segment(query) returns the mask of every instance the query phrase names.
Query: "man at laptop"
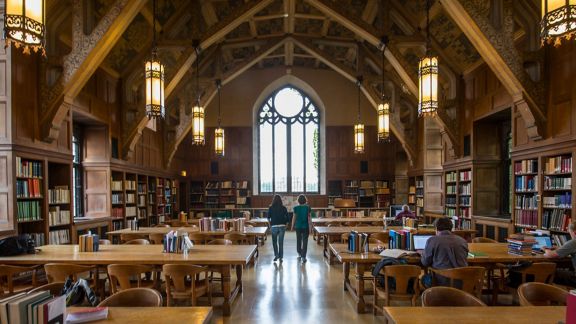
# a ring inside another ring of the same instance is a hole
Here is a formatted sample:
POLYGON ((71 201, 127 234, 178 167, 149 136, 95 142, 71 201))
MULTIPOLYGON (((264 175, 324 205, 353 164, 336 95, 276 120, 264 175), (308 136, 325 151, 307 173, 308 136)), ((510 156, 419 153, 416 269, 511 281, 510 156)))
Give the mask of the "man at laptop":
MULTIPOLYGON (((555 250, 549 249, 545 249, 544 256, 548 258, 563 258, 571 255, 571 260, 574 267, 576 270, 576 221, 572 221, 569 225, 568 230, 571 239, 563 244, 561 247, 555 250)), ((566 271, 561 269, 557 269, 554 281, 559 284, 568 285, 566 286, 576 287, 576 274, 572 271, 566 271)))
MULTIPOLYGON (((447 269, 467 266, 468 244, 463 238, 452 233, 452 222, 450 218, 440 218, 436 220, 436 235, 428 239, 424 250, 421 254, 422 256, 421 261, 424 266, 430 266, 436 269, 447 269)), ((448 279, 437 276, 437 281, 438 285, 445 285, 449 283, 448 279)), ((423 278, 423 284, 428 287, 431 286, 431 278, 423 278)))
POLYGON ((402 221, 403 218, 408 218, 415 219, 416 217, 414 213, 410 211, 409 206, 407 205, 403 205, 402 207, 402 211, 398 213, 397 214, 395 217, 395 221, 402 221))

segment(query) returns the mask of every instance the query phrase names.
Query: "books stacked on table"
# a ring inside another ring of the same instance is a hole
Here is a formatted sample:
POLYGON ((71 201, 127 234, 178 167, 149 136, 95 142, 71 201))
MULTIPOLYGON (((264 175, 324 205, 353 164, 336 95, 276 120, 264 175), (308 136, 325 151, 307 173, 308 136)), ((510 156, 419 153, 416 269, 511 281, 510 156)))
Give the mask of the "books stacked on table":
POLYGON ((80 235, 78 239, 79 247, 79 252, 97 252, 99 249, 99 235, 95 234, 91 234, 90 231, 88 234, 80 235))
POLYGON ((534 237, 531 236, 514 234, 507 238, 508 246, 508 253, 511 254, 524 256, 531 255, 533 246, 536 242, 534 237))
POLYGON ((192 248, 193 244, 189 238, 186 232, 171 231, 165 235, 164 239, 163 248, 163 252, 168 253, 182 253, 186 254, 188 250, 192 248))
POLYGON ((38 292, 29 294, 23 293, 17 294, 7 298, 0 300, 0 319, 1 323, 21 324, 30 323, 48 324, 49 323, 64 323, 64 316, 66 305, 66 296, 55 297, 51 295, 49 291, 40 291, 38 292))
POLYGON ((389 248, 394 249, 410 250, 414 250, 413 243, 412 234, 410 230, 389 230, 389 248))
POLYGON ((369 252, 369 234, 364 233, 360 233, 356 231, 353 231, 349 233, 348 240, 348 251, 354 253, 369 252))

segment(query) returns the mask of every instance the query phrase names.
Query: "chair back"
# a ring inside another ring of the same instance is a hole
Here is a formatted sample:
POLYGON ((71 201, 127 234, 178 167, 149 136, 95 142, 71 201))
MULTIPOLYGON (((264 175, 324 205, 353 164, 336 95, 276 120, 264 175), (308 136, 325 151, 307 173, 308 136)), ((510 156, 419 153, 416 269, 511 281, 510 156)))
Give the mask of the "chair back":
POLYGON ((551 285, 539 282, 531 282, 523 284, 518 287, 519 302, 521 306, 565 306, 568 293, 567 291, 556 286, 551 285))
POLYGON ((385 279, 385 287, 386 293, 390 296, 398 295, 411 296, 413 295, 419 296, 419 277, 421 273, 421 267, 414 265, 388 265, 381 270, 381 274, 383 272, 385 279), (395 278, 395 289, 392 291, 391 287, 389 287, 389 278, 395 278), (414 293, 408 293, 411 289, 414 293))
POLYGON ((136 282, 136 287, 141 287, 142 282, 141 275, 147 272, 151 272, 155 269, 151 266, 143 265, 119 264, 110 264, 107 268, 109 278, 110 282, 110 286, 111 294, 114 294, 120 291, 128 289, 133 288, 132 283, 132 279, 134 278, 136 282))
POLYGON ((36 285, 36 273, 37 267, 27 267, 7 265, 0 265, 0 297, 6 294, 10 294, 14 293, 14 282, 13 280, 15 276, 21 273, 28 272, 32 271, 32 287, 36 285), (6 285, 3 284, 6 283, 6 285))
POLYGON ((234 245, 240 245, 247 244, 247 235, 240 233, 228 233, 224 235, 224 239, 226 239, 232 241, 234 245))
POLYGON ((476 306, 487 306, 481 300, 473 295, 461 290, 450 287, 444 287, 440 286, 438 287, 433 287, 425 290, 422 295, 422 306, 426 307, 445 306, 455 307, 476 306))
POLYGON ((127 234, 121 234, 120 236, 121 242, 125 242, 137 239, 147 239, 148 237, 148 235, 144 234, 139 234, 129 233, 131 234, 125 233, 127 234))
POLYGON ((484 267, 459 267, 461 268, 443 269, 429 269, 434 273, 433 280, 433 286, 437 285, 437 280, 436 275, 439 275, 448 279, 450 287, 458 288, 466 292, 474 295, 480 297, 483 286, 485 269, 484 267), (461 287, 457 286, 461 283, 461 287))
POLYGON ((148 245, 151 243, 146 239, 135 239, 127 241, 124 243, 122 244, 129 245, 148 245))
POLYGON ((172 299, 191 299, 193 307, 194 305, 195 307, 196 299, 200 294, 209 293, 210 289, 208 272, 208 268, 196 265, 182 264, 165 264, 162 269, 162 271, 166 279, 166 286, 167 306, 171 306, 172 299), (203 281, 203 284, 200 280, 200 274, 204 272, 205 274, 203 281), (190 281, 186 280, 191 277, 190 281), (189 282, 191 286, 187 286, 189 282))
POLYGON ((41 286, 35 288, 29 291, 28 290, 28 294, 37 293, 35 292, 44 291, 49 291, 51 295, 58 296, 60 296, 62 293, 64 285, 64 282, 51 282, 53 283, 48 283, 41 286))
POLYGON ((489 238, 483 237, 474 237, 471 242, 474 243, 498 243, 498 241, 489 238))
POLYGON ((225 239, 215 239, 210 241, 206 244, 211 245, 233 245, 233 242, 231 240, 225 239))
POLYGON ((72 264, 62 263, 49 263, 44 265, 45 272, 49 283, 56 282, 65 282, 69 278, 75 281, 78 279, 78 275, 84 273, 95 270, 95 266, 88 266, 72 264))
POLYGON ((152 245, 153 244, 162 244, 165 236, 165 234, 157 233, 153 234, 149 234, 149 236, 148 238, 152 245))
POLYGON ((389 241, 389 234, 386 232, 377 232, 379 233, 374 233, 370 234, 370 238, 376 239, 387 244, 389 241))
POLYGON ((99 245, 110 245, 112 244, 110 240, 106 239, 100 239, 99 241, 99 245))
POLYGON ((188 233, 189 239, 195 244, 205 244, 213 238, 209 235, 204 233, 197 232, 193 232, 195 233, 188 233))
POLYGON ((130 288, 112 295, 101 302, 97 307, 161 307, 163 302, 161 294, 154 289, 146 288, 130 288))
POLYGON ((167 228, 172 227, 168 224, 158 224, 153 227, 162 227, 167 228))
POLYGON ((553 283, 554 276, 556 269, 556 263, 550 262, 543 262, 541 263, 534 263, 530 266, 524 269, 518 270, 516 271, 522 275, 522 283, 529 282, 553 283))

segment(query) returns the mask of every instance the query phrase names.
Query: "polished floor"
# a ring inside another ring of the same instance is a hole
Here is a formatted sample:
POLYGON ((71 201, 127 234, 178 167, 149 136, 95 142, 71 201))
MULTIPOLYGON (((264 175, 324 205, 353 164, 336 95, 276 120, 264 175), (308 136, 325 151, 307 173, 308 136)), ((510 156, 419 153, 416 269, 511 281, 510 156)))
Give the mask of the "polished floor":
MULTIPOLYGON (((273 262, 274 255, 270 235, 264 245, 259 248, 260 255, 255 265, 245 269, 243 277, 243 294, 233 302, 231 317, 223 317, 220 309, 217 305, 214 310, 213 323, 366 323, 380 323, 384 321, 383 316, 374 317, 372 313, 362 314, 357 314, 354 308, 352 299, 343 289, 343 277, 341 264, 336 263, 331 266, 322 258, 322 248, 310 236, 308 247, 308 261, 303 265, 297 257, 295 232, 287 232, 284 244, 284 258, 283 263, 273 262)), ((215 304, 220 302, 216 299, 215 304)))

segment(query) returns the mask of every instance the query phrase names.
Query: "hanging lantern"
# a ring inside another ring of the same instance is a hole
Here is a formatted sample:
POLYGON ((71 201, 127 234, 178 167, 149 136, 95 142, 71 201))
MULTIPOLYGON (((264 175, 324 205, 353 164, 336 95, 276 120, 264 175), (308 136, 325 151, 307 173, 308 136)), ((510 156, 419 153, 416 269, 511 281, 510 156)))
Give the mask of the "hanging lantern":
POLYGON ((45 34, 45 24, 44 0, 6 0, 6 4, 4 22, 4 34, 7 47, 12 43, 16 48, 23 47, 24 54, 30 54, 30 48, 36 52, 41 51, 42 55, 45 56, 44 40, 45 34))
POLYGON ((419 83, 419 94, 418 115, 421 116, 431 115, 435 114, 438 107, 438 62, 437 57, 428 55, 420 60, 418 73, 419 83))
POLYGON ((576 36, 576 0, 542 0, 541 40, 543 45, 545 43, 552 44, 556 47, 560 45, 563 38, 568 40, 576 36))
POLYGON ((364 138, 365 140, 364 131, 364 124, 358 124, 354 125, 354 153, 364 153, 365 143, 364 138))
POLYGON ((197 145, 205 145, 204 119, 205 115, 204 113, 204 109, 199 102, 193 107, 192 112, 192 144, 197 145))
POLYGON ((145 67, 146 100, 146 114, 148 118, 165 118, 164 91, 164 67, 158 59, 155 53, 153 53, 152 58, 146 62, 145 67))
POLYGON ((389 135, 390 129, 389 131, 390 124, 389 120, 390 114, 390 107, 388 101, 383 101, 383 103, 379 104, 377 109, 378 123, 378 142, 386 141, 389 139, 389 135))
POLYGON ((215 129, 215 153, 216 155, 221 157, 225 155, 225 136, 224 129, 219 127, 215 129))

